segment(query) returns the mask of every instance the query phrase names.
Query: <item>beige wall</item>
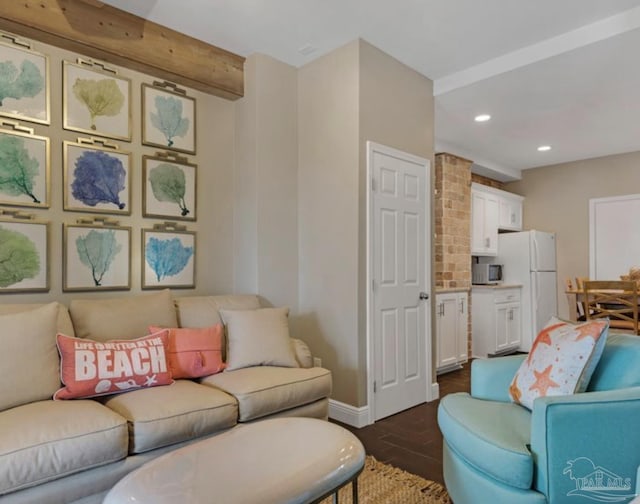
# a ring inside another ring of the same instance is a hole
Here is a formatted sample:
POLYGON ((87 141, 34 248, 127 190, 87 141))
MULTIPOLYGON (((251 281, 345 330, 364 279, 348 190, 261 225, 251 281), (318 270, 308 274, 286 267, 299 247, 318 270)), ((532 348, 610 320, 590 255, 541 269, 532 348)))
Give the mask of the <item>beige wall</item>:
POLYGON ((297 173, 298 163, 297 70, 268 56, 257 54, 248 57, 245 64, 246 79, 245 96, 236 103, 236 135, 237 141, 234 190, 235 208, 235 291, 240 292, 257 292, 276 305, 286 305, 296 312, 298 301, 298 280, 297 173))
MULTIPOLYGON (((34 42, 34 49, 50 56, 51 88, 51 126, 24 124, 35 128, 36 134, 51 137, 51 207, 47 209, 23 209, 50 223, 50 292, 35 294, 2 294, 1 303, 43 302, 54 299, 65 303, 75 298, 118 297, 141 292, 141 228, 148 228, 161 220, 142 217, 142 154, 153 154, 160 149, 141 146, 141 124, 140 87, 142 82, 151 83, 155 78, 126 69, 119 69, 119 74, 132 79, 132 142, 115 141, 123 151, 132 151, 132 216, 110 216, 119 220, 121 225, 132 227, 131 246, 132 254, 131 291, 80 292, 62 293, 62 223, 75 223, 80 217, 93 217, 98 214, 63 212, 62 152, 64 140, 76 141, 79 136, 90 136, 62 129, 62 60, 75 61, 78 55, 52 46, 34 42)), ((197 221, 186 223, 188 229, 197 231, 196 272, 196 288, 176 291, 177 295, 230 292, 233 288, 233 202, 231 188, 233 184, 234 134, 235 106, 232 102, 189 89, 187 95, 195 97, 197 105, 197 156, 188 156, 190 161, 197 164, 197 221)))
POLYGON ((568 317, 568 305, 564 290, 564 279, 589 275, 589 199, 640 193, 640 152, 630 153, 532 169, 524 170, 522 180, 507 184, 505 189, 525 196, 524 207, 524 228, 556 232, 557 236, 558 285, 558 305, 560 317, 568 317))
POLYGON ((299 69, 299 176, 300 298, 302 333, 308 337, 315 353, 323 359, 323 365, 332 370, 334 378, 333 399, 359 407, 367 405, 366 292, 366 141, 370 140, 431 159, 433 155, 433 105, 432 82, 365 42, 355 41, 299 69))

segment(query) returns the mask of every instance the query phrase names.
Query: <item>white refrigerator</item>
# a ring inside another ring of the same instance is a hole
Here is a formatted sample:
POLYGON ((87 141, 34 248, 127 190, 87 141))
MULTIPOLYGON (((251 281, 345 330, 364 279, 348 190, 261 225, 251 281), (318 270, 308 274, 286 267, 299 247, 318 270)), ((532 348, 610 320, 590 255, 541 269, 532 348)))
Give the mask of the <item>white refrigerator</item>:
POLYGON ((495 262, 503 265, 503 284, 522 284, 521 298, 522 330, 521 344, 519 350, 529 352, 534 339, 547 322, 551 316, 557 316, 556 242, 554 233, 532 230, 519 232, 499 234, 498 239, 498 255, 495 262))

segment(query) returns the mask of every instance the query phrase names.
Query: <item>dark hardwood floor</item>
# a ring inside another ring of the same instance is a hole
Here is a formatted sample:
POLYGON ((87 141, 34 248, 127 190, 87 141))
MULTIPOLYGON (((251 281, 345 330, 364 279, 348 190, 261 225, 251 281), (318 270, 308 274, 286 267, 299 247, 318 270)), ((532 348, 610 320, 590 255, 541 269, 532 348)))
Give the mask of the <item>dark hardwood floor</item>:
MULTIPOLYGON (((359 429, 343 425, 358 437, 364 445, 367 453, 374 456, 377 460, 389 464, 427 479, 443 483, 442 466, 442 436, 437 424, 437 409, 439 400, 420 405, 379 421, 369 426, 359 429)), ((452 392, 469 391, 470 385, 470 363, 464 365, 463 369, 438 376, 440 398, 452 392)))

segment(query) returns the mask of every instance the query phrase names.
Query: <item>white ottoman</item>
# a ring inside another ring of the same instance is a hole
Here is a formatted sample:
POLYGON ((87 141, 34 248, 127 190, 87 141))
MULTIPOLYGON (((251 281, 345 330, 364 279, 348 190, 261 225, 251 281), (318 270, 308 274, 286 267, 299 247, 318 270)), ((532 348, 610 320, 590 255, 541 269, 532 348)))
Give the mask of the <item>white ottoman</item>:
POLYGON ((323 420, 304 418, 279 418, 238 426, 227 432, 176 450, 149 462, 125 477, 107 494, 102 504, 176 504, 253 504, 290 504, 318 502, 332 493, 337 503, 337 489, 353 481, 353 503, 357 503, 357 477, 364 467, 365 453, 361 442, 348 430, 323 420))

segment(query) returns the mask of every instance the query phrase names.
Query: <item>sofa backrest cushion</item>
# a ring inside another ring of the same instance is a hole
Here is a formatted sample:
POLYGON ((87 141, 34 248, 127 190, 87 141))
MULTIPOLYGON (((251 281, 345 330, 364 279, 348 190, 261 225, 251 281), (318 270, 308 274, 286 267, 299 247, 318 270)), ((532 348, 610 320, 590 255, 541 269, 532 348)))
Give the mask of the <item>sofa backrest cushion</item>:
POLYGON ((176 298, 175 303, 180 327, 200 328, 213 326, 222 323, 219 310, 223 309, 232 310, 253 310, 261 307, 259 298, 255 295, 218 295, 216 296, 196 296, 176 298))
POLYGON ((149 326, 176 327, 177 323, 176 313, 170 291, 166 289, 157 293, 134 296, 126 296, 116 299, 72 300, 69 309, 75 330, 75 336, 79 338, 87 338, 101 342, 118 339, 134 339, 146 334, 149 326))
POLYGON ((595 370, 589 383, 587 391, 601 391, 640 386, 640 337, 626 334, 610 334, 598 365, 595 370))
POLYGON ((0 368, 3 374, 3 379, 0 383, 0 411, 24 404, 50 399, 60 386, 59 359, 56 343, 56 329, 59 310, 59 304, 54 302, 34 309, 0 316, 2 351, 0 355, 0 368))
MULTIPOLYGON (((56 331, 73 336, 74 336, 74 328, 67 307, 59 303, 54 303, 57 304, 58 310, 56 327, 56 331)), ((28 303, 26 304, 0 304, 0 315, 12 314, 36 309, 47 305, 47 303, 28 303)))

